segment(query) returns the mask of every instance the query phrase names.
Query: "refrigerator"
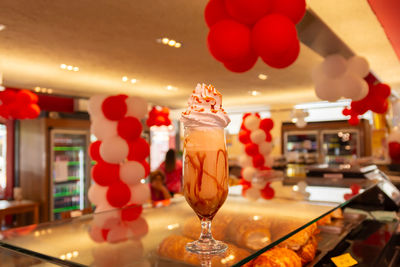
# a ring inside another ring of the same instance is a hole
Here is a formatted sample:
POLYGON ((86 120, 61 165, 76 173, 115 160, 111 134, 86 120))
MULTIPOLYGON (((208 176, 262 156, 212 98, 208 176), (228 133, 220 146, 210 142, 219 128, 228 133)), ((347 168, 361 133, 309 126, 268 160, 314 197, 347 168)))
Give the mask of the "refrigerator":
POLYGON ((50 132, 50 218, 53 220, 60 219, 63 212, 69 212, 75 210, 82 210, 89 206, 88 200, 86 198, 90 180, 89 172, 91 165, 88 153, 90 135, 89 131, 81 130, 51 129, 50 132))

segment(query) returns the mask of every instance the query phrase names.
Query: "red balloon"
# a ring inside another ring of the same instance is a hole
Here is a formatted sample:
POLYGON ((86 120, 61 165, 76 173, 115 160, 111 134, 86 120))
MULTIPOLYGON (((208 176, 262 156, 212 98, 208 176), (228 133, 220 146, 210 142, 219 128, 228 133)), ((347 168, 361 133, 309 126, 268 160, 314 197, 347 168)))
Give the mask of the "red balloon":
POLYGON ((15 101, 16 99, 16 92, 12 90, 8 89, 7 89, 0 93, 0 100, 1 100, 3 105, 7 105, 15 101))
POLYGON ((108 189, 106 195, 107 200, 111 206, 115 207, 120 208, 127 204, 129 201, 131 197, 131 193, 129 187, 124 183, 120 181, 119 182, 112 184, 108 189))
POLYGON ((132 205, 129 205, 125 208, 121 210, 121 219, 124 221, 133 221, 139 218, 143 210, 143 209, 142 205, 130 204, 132 205))
POLYGON ((102 106, 102 110, 104 114, 105 117, 110 120, 121 120, 125 115, 127 111, 127 106, 125 101, 126 97, 123 95, 119 95, 115 96, 112 96, 108 97, 103 101, 102 106))
POLYGON ((384 98, 388 98, 390 96, 391 92, 391 88, 386 84, 381 83, 375 86, 375 90, 376 90, 380 97, 384 98))
POLYGON ((274 123, 272 119, 268 118, 264 118, 266 119, 261 120, 260 125, 260 129, 264 130, 265 132, 269 132, 274 127, 274 123))
POLYGON ((164 116, 159 115, 159 116, 156 117, 155 124, 157 126, 161 126, 166 125, 166 120, 164 116))
POLYGON ((353 115, 355 116, 351 116, 349 120, 348 119, 349 124, 354 126, 359 124, 359 119, 357 115, 353 115))
POLYGON ((267 15, 257 22, 253 28, 251 34, 252 44, 255 52, 265 61, 265 59, 269 60, 278 58, 291 49, 296 50, 293 48, 296 42, 298 43, 297 36, 297 32, 294 23, 284 16, 279 14, 271 14, 267 15))
POLYGON ((226 19, 231 19, 231 18, 227 12, 225 7, 225 3, 224 0, 210 0, 207 5, 204 12, 205 20, 209 28, 219 21, 226 19))
POLYGON ((368 111, 368 105, 365 104, 367 103, 360 101, 352 101, 351 104, 351 108, 352 112, 356 113, 357 114, 362 115, 368 111))
POLYGON ((124 139, 129 142, 139 138, 142 131, 142 125, 140 121, 137 118, 133 117, 126 117, 118 121, 117 130, 118 134, 124 139))
POLYGON ((277 57, 275 56, 269 56, 262 57, 262 60, 268 65, 274 68, 279 68, 277 69, 285 68, 294 63, 298 57, 300 52, 300 44, 298 40, 296 40, 293 46, 289 50, 285 52, 281 55, 277 57))
POLYGON ((228 14, 238 21, 244 24, 252 25, 254 24, 265 15, 271 11, 272 5, 272 0, 225 0, 226 7, 228 14))
POLYGON ((119 174, 120 166, 117 164, 111 164, 104 162, 98 162, 97 164, 93 166, 92 171, 92 178, 98 185, 103 186, 109 186, 119 181, 119 174))
POLYGON ((265 161, 264 157, 262 156, 264 155, 258 154, 254 156, 253 157, 252 159, 253 165, 255 168, 259 168, 263 166, 265 161))
POLYGON ((8 119, 10 115, 8 107, 4 105, 0 105, 0 116, 6 119, 8 119))
POLYGON ((264 189, 261 190, 261 195, 263 198, 269 200, 267 199, 272 199, 274 197, 275 193, 274 189, 270 187, 270 184, 267 184, 264 189))
POLYGON ((27 114, 27 118, 32 119, 36 118, 40 115, 40 111, 41 111, 38 105, 36 104, 30 104, 26 109, 27 114))
POLYGON ((272 140, 272 136, 270 132, 266 132, 266 142, 271 142, 272 140))
POLYGON ((235 61, 229 62, 225 62, 224 65, 227 69, 233 72, 240 73, 241 73, 245 72, 249 70, 256 64, 258 57, 258 56, 253 53, 250 54, 243 59, 242 59, 235 61))
POLYGON ((99 149, 100 149, 101 141, 98 140, 90 144, 89 150, 89 154, 92 160, 99 162, 103 161, 100 154, 99 149))
POLYGON ((245 150, 246 154, 250 155, 248 156, 252 156, 258 154, 259 154, 259 152, 258 145, 253 143, 249 143, 245 145, 245 150))
POLYGON ((222 20, 217 23, 211 27, 208 36, 208 47, 210 52, 218 61, 225 62, 230 62, 242 59, 251 53, 250 33, 250 29, 244 25, 232 20, 222 20))
POLYGON ((272 9, 271 13, 278 13, 286 16, 295 24, 297 24, 303 17, 306 11, 306 1, 304 0, 273 0, 272 9))
POLYGON ((150 149, 149 145, 145 139, 143 138, 139 138, 132 142, 129 142, 129 149, 128 160, 139 161, 145 160, 149 155, 150 153, 150 149))
POLYGON ((23 119, 28 116, 28 112, 30 112, 25 108, 27 107, 22 107, 16 102, 10 102, 12 103, 8 104, 8 108, 10 116, 13 119, 23 119))
POLYGON ((251 132, 246 130, 241 130, 239 133, 239 140, 242 144, 246 144, 251 142, 250 136, 251 132))
POLYGON ((394 162, 398 162, 400 159, 400 144, 397 142, 390 142, 389 145, 389 153, 390 157, 394 162))
POLYGON ((140 162, 144 168, 145 170, 145 177, 147 177, 149 175, 150 171, 150 166, 146 160, 144 160, 140 161, 140 162))
POLYGON ((361 188, 362 187, 358 184, 352 184, 350 187, 351 190, 353 194, 358 194, 361 188))
POLYGON ((242 196, 245 196, 246 191, 251 187, 251 182, 244 180, 246 179, 241 178, 239 182, 240 185, 242 185, 242 196))
POLYGON ((37 95, 27 90, 21 90, 17 93, 16 97, 16 101, 21 104, 24 105, 28 105, 32 103, 37 103, 38 99, 37 95))
POLYGON ((376 113, 383 114, 387 112, 388 108, 388 100, 386 99, 382 100, 381 98, 376 98, 375 101, 377 102, 372 103, 371 108, 372 111, 376 113))
POLYGON ((342 114, 345 116, 350 116, 351 114, 351 110, 347 108, 345 108, 342 110, 342 114))

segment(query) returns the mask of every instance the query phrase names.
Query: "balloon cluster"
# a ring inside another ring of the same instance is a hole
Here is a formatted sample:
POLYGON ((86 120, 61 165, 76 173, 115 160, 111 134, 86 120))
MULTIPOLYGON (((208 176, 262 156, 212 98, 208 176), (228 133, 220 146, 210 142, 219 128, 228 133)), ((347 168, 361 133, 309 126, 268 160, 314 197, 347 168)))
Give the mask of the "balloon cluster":
POLYGON ((389 135, 388 138, 389 155, 393 163, 399 164, 400 162, 400 132, 398 128, 399 127, 395 127, 389 135))
POLYGON ((361 188, 361 186, 357 184, 352 184, 350 187, 350 188, 352 192, 350 193, 348 193, 344 194, 344 199, 347 200, 348 200, 357 195, 358 195, 361 188))
POLYGON ((291 119, 294 124, 299 128, 304 128, 307 124, 307 122, 305 120, 305 118, 309 116, 309 112, 306 111, 301 109, 294 109, 291 113, 291 119))
POLYGON ((38 96, 34 93, 28 90, 22 90, 16 91, 9 89, 0 92, 0 116, 6 119, 33 119, 38 117, 40 113, 40 109, 37 104, 38 100, 38 96))
POLYGON ((88 195, 90 200, 96 207, 96 212, 117 208, 121 208, 134 205, 140 205, 146 202, 150 197, 150 191, 148 185, 141 183, 141 180, 149 174, 149 165, 145 159, 149 156, 150 150, 149 146, 145 139, 141 138, 142 126, 140 119, 144 118, 147 112, 147 102, 141 98, 135 97, 129 97, 125 95, 107 96, 95 96, 90 99, 88 107, 92 122, 91 131, 99 139, 90 145, 90 157, 98 163, 92 169, 92 178, 94 182, 89 189, 88 195))
POLYGON ((210 0, 205 9, 205 20, 210 30, 207 41, 209 50, 215 59, 223 63, 226 68, 233 72, 245 72, 251 69, 255 64, 259 56, 268 65, 274 68, 285 68, 292 64, 298 57, 300 50, 300 43, 297 36, 297 31, 295 25, 301 20, 305 13, 306 9, 306 5, 305 0, 210 0))
POLYGON ((363 114, 370 110, 376 113, 380 113, 381 114, 385 113, 388 109, 388 98, 391 93, 391 89, 388 85, 380 83, 374 84, 368 81, 368 85, 369 91, 365 98, 358 101, 352 101, 350 107, 351 108, 346 108, 341 112, 346 116, 350 116, 349 124, 356 125, 360 122, 358 116, 363 114))
POLYGON ((157 126, 167 126, 171 125, 171 121, 169 117, 169 109, 166 107, 160 107, 154 106, 149 113, 148 119, 147 119, 146 123, 148 127, 157 126))
POLYGON ((141 239, 148 233, 149 227, 145 219, 140 216, 142 208, 141 206, 133 206, 118 210, 114 210, 109 212, 99 213, 95 213, 89 231, 89 235, 92 240, 97 243, 102 243, 101 245, 93 247, 93 257, 94 259, 93 266, 123 266, 127 265, 138 266, 150 266, 149 262, 146 265, 143 259, 144 249, 141 239))
POLYGON ((357 56, 354 56, 348 60, 337 54, 326 57, 324 61, 313 69, 312 76, 315 86, 315 92, 317 97, 321 99, 333 102, 336 101, 342 97, 351 99, 355 101, 363 99, 368 93, 368 84, 363 78, 367 76, 369 72, 369 64, 365 58, 357 56))
POLYGON ((274 195, 274 191, 270 186, 268 179, 272 174, 271 169, 273 163, 273 159, 270 155, 272 148, 272 137, 270 132, 274 125, 273 121, 269 118, 261 119, 258 113, 254 114, 247 113, 243 115, 243 120, 239 134, 239 140, 244 146, 245 154, 240 157, 239 163, 242 168, 242 175, 243 195, 251 199, 256 199, 260 196, 266 199, 271 199, 274 195))

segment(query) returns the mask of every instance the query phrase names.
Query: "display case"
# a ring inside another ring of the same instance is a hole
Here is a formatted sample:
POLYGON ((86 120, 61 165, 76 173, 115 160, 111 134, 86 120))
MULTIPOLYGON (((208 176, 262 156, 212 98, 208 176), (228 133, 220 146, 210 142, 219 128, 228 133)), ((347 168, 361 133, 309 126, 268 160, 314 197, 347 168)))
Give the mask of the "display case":
POLYGON ((396 196, 400 196, 398 191, 392 188, 388 191, 383 190, 389 182, 382 176, 348 201, 344 201, 343 193, 351 191, 347 188, 326 187, 337 199, 329 198, 329 194, 324 194, 319 187, 307 186, 307 192, 311 193, 308 200, 277 198, 270 200, 251 201, 238 195, 230 195, 225 203, 214 219, 212 228, 215 238, 226 242, 229 246, 226 253, 218 255, 205 255, 199 256, 185 251, 185 244, 198 237, 200 230, 200 223, 183 197, 172 199, 170 205, 157 208, 145 207, 142 216, 132 221, 123 216, 124 220, 119 219, 121 214, 129 214, 135 207, 123 210, 116 210, 83 216, 71 219, 9 230, 1 233, 0 247, 6 250, 11 250, 56 264, 67 266, 241 266, 271 266, 266 263, 277 257, 282 261, 294 262, 304 266, 333 266, 332 258, 347 253, 360 264, 394 261, 395 266, 400 262, 394 249, 390 250, 391 244, 397 240, 397 207, 396 196))

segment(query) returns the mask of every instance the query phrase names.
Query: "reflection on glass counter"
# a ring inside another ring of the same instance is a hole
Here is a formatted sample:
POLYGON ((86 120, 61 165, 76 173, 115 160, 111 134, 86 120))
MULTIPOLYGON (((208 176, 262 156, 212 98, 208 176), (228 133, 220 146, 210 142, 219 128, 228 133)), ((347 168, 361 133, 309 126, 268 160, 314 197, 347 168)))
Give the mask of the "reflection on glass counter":
POLYGON ((360 147, 359 132, 354 130, 337 130, 333 131, 321 131, 322 141, 322 150, 323 154, 324 162, 330 164, 339 164, 348 163, 352 160, 360 156, 360 147))

